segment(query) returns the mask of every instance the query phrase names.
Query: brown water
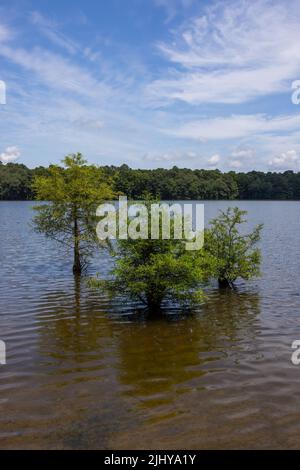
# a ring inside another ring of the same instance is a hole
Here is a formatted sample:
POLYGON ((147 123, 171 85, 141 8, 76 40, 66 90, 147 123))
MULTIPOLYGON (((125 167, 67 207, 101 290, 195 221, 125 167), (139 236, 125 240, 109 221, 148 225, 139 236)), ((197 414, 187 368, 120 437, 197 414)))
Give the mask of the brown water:
MULTIPOLYGON (((32 215, 30 202, 0 202, 0 338, 7 342, 7 365, 0 367, 0 448, 59 448, 133 449, 274 448, 300 448, 300 367, 291 364, 291 343, 300 337, 300 296, 299 292, 300 258, 300 202, 234 202, 249 211, 250 224, 264 222, 265 226, 261 245, 264 259, 262 279, 249 283, 239 282, 237 292, 219 292, 214 285, 209 288, 207 303, 189 316, 167 306, 161 319, 151 319, 140 309, 119 299, 110 300, 100 292, 88 290, 84 281, 76 282, 70 272, 70 260, 61 253, 56 245, 31 232, 28 225, 32 215)), ((102 253, 91 268, 91 272, 107 272, 112 262, 102 253)), ((230 202, 210 202, 205 205, 207 218, 215 215, 218 209, 226 207, 230 202)))

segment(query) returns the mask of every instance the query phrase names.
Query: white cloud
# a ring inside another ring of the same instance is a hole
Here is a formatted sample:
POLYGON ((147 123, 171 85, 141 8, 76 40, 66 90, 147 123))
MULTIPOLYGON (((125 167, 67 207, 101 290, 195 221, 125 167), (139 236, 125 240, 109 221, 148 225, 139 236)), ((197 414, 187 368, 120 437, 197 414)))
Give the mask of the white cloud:
POLYGON ((66 50, 68 53, 73 54, 78 50, 78 46, 75 42, 71 40, 60 31, 57 23, 52 20, 46 18, 37 11, 33 11, 30 16, 32 23, 37 26, 41 33, 46 37, 53 43, 58 46, 66 50))
MULTIPOLYGON (((163 166, 210 167, 256 169, 297 167, 296 161, 284 155, 292 148, 300 156, 300 116, 297 107, 292 107, 291 115, 272 116, 261 111, 280 113, 290 105, 291 82, 300 76, 300 31, 299 27, 300 9, 289 12, 287 5, 262 0, 212 2, 202 17, 189 20, 175 32, 173 39, 158 46, 168 60, 168 68, 148 68, 147 61, 135 56, 129 46, 121 45, 122 53, 109 55, 101 37, 87 45, 74 41, 61 32, 68 19, 62 18, 63 23, 57 23, 36 13, 31 15, 30 32, 26 37, 26 24, 19 30, 12 30, 0 25, 0 57, 5 59, 5 79, 9 85, 9 105, 4 108, 5 118, 0 124, 0 133, 6 136, 6 141, 20 144, 24 152, 38 164, 62 158, 64 153, 80 150, 92 159, 99 158, 101 162, 117 164, 127 161, 135 166, 163 166), (184 105, 156 110, 147 108, 148 103, 145 88, 146 83, 155 103, 169 103, 179 99, 192 105, 200 103, 240 103, 259 96, 288 90, 289 95, 272 103, 270 99, 251 107, 215 106, 194 108, 184 105), (44 34, 50 41, 40 43, 40 33, 44 34), (44 149, 42 158, 39 148, 44 149), (153 82, 153 75, 159 79, 153 82)), ((158 0, 178 12, 183 13, 183 0, 158 0)), ((199 3, 199 8, 208 2, 199 3)))
MULTIPOLYGON (((94 49, 100 44, 96 41, 87 49, 80 43, 76 54, 66 55, 64 49, 57 53, 48 40, 47 46, 37 47, 31 44, 39 44, 40 38, 38 32, 44 25, 52 25, 49 21, 36 15, 34 24, 30 23, 30 35, 26 37, 26 24, 23 25, 24 40, 18 29, 13 41, 0 42, 0 59, 5 65, 6 80, 9 85, 9 105, 4 109, 5 117, 0 123, 0 134, 5 135, 8 142, 21 142, 23 151, 31 157, 30 165, 44 163, 62 158, 65 153, 81 151, 94 161, 97 157, 107 164, 116 163, 131 159, 140 160, 146 149, 153 150, 153 139, 158 141, 161 137, 154 111, 149 114, 138 106, 143 97, 140 91, 142 87, 141 79, 146 80, 147 73, 142 73, 138 58, 124 57, 122 64, 110 57, 92 66, 84 57, 90 62, 96 60, 94 49), (41 156, 39 148, 44 148, 41 156)), ((164 152, 163 147, 158 150, 164 152)))
POLYGON ((173 41, 158 44, 159 49, 177 68, 164 78, 155 80, 148 88, 152 101, 161 104, 179 100, 192 104, 209 103, 242 103, 266 95, 290 91, 290 81, 298 77, 300 70, 300 50, 298 46, 300 39, 300 0, 292 0, 288 3, 271 0, 254 0, 250 2, 242 0, 231 0, 227 2, 218 2, 206 7, 202 16, 193 18, 182 27, 174 32, 173 41))
POLYGON ((214 155, 212 155, 208 160, 208 162, 209 166, 213 166, 217 165, 220 161, 220 155, 216 154, 214 155))
POLYGON ((0 24, 0 43, 3 42, 5 42, 9 40, 13 37, 13 33, 11 29, 9 29, 6 25, 2 24, 0 24))
POLYGON ((184 165, 184 163, 190 161, 194 161, 199 158, 199 156, 196 152, 192 151, 167 151, 169 152, 159 153, 160 152, 154 153, 148 153, 144 156, 144 160, 159 163, 168 163, 172 164, 179 163, 184 165))
POLYGON ((255 149, 250 147, 244 147, 240 146, 231 153, 231 155, 232 157, 237 159, 242 158, 249 160, 253 158, 255 155, 255 149))
POLYGON ((272 159, 269 162, 270 167, 274 167, 274 168, 283 170, 287 169, 287 168, 296 170, 300 170, 300 157, 297 152, 293 149, 282 153, 276 156, 272 159))
POLYGON ((4 164, 5 164, 16 161, 19 157, 20 157, 21 153, 18 147, 14 146, 10 146, 6 148, 5 151, 0 154, 0 161, 4 164))
POLYGON ((85 47, 83 51, 83 55, 87 58, 92 62, 94 62, 98 59, 99 59, 101 55, 99 51, 94 51, 89 47, 85 47))
POLYGON ((242 167, 243 165, 243 164, 240 160, 236 159, 235 160, 231 160, 229 163, 229 167, 231 167, 235 169, 238 169, 242 167))
POLYGON ((74 125, 79 127, 81 129, 93 130, 97 131, 101 130, 104 126, 104 122, 100 120, 90 119, 92 118, 79 117, 79 118, 74 120, 73 123, 74 125))
POLYGON ((97 80, 87 71, 83 68, 57 54, 38 48, 29 51, 4 45, 0 45, 0 55, 29 71, 36 73, 43 83, 54 89, 66 90, 72 92, 85 96, 93 98, 99 98, 103 96, 107 97, 111 95, 112 91, 110 87, 102 82, 97 80))
POLYGON ((163 132, 173 136, 202 141, 243 138, 251 136, 253 137, 257 134, 292 131, 300 128, 300 115, 289 115, 285 116, 271 117, 261 114, 254 115, 234 115, 227 117, 219 117, 208 119, 203 119, 186 123, 178 128, 168 129, 164 129, 163 132))
POLYGON ((196 72, 182 73, 174 72, 169 79, 157 80, 147 87, 148 92, 153 103, 161 105, 167 102, 179 100, 187 103, 193 105, 204 103, 215 103, 236 104, 245 102, 253 99, 257 97, 267 95, 272 93, 289 92, 291 86, 285 81, 290 77, 296 76, 298 72, 294 63, 292 72, 289 67, 283 65, 282 67, 270 66, 256 70, 232 70, 205 72, 196 72))
POLYGON ((256 152, 254 148, 247 146, 240 145, 236 149, 232 151, 229 157, 228 165, 229 169, 233 168, 234 169, 240 169, 244 167, 251 168, 251 166, 256 165, 257 163, 254 159, 256 152))

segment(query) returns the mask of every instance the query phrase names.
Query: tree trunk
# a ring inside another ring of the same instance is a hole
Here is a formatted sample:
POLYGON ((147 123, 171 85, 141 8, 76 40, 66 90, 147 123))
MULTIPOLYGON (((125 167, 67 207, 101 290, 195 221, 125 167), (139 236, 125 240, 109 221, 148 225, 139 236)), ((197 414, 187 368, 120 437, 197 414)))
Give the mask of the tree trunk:
POLYGON ((230 288, 232 287, 228 280, 226 279, 218 279, 219 288, 230 288))
POLYGON ((77 213, 76 209, 75 208, 74 219, 74 256, 73 273, 76 275, 80 275, 82 270, 81 260, 80 257, 79 236, 79 231, 77 213))
POLYGON ((148 294, 146 297, 147 297, 147 304, 148 308, 151 313, 158 312, 160 311, 162 300, 162 298, 148 294))

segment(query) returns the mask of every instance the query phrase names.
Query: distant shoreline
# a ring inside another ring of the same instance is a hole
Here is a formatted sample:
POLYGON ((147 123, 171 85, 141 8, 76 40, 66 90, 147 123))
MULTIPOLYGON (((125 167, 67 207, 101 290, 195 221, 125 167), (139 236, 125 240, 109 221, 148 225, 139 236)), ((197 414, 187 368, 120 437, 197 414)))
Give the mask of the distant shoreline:
MULTIPOLYGON (((114 166, 102 166, 106 179, 113 181, 115 193, 124 194, 130 199, 142 199, 145 195, 162 200, 194 200, 215 201, 219 200, 234 201, 296 201, 300 200, 300 172, 296 173, 290 170, 281 173, 253 171, 247 173, 230 171, 226 173, 216 169, 211 170, 180 168, 175 166, 170 169, 159 168, 155 169, 133 169, 124 164, 118 167, 114 166)), ((6 165, 0 164, 0 200, 7 201, 27 201, 34 200, 35 196, 32 186, 35 177, 40 176, 48 177, 49 167, 38 167, 31 170, 23 164, 10 163, 6 165)), ((65 170, 61 166, 61 171, 65 170)))

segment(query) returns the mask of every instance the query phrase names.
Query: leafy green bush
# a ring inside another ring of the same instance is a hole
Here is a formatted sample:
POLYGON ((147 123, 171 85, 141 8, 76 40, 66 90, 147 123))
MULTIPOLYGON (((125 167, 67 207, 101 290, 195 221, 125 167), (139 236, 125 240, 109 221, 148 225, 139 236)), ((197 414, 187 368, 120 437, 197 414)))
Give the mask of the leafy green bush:
POLYGON ((260 241, 260 235, 263 225, 257 225, 251 233, 244 235, 240 233, 239 226, 247 221, 242 217, 247 214, 247 211, 243 211, 236 207, 222 211, 218 217, 212 220, 210 228, 205 231, 205 251, 215 259, 215 267, 213 275, 218 279, 220 286, 232 286, 235 280, 240 277, 247 280, 260 275, 261 252, 255 245, 260 241))

